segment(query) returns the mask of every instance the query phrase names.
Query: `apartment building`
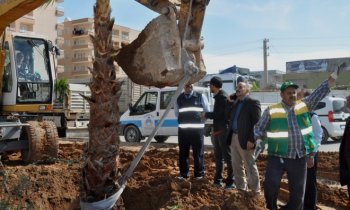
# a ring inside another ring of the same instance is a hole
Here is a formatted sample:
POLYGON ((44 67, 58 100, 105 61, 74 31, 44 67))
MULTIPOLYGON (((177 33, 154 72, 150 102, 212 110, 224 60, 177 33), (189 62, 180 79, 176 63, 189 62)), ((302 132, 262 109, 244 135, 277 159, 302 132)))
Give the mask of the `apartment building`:
MULTIPOLYGON (((45 36, 55 45, 62 46, 63 42, 62 38, 58 36, 59 31, 63 29, 63 25, 58 23, 58 18, 64 16, 64 11, 63 7, 59 6, 59 4, 64 2, 64 0, 56 0, 48 5, 44 5, 29 13, 18 19, 12 23, 10 25, 7 29, 7 31, 11 31, 25 33, 31 33, 45 36)), ((63 71, 63 66, 56 66, 56 71, 63 71)))
MULTIPOLYGON (((60 48, 64 50, 64 58, 59 60, 59 65, 64 66, 64 71, 58 74, 58 78, 67 78, 70 83, 88 83, 91 79, 91 74, 89 69, 93 67, 94 46, 89 35, 94 35, 94 18, 85 18, 73 20, 66 18, 63 24, 63 30, 61 34, 65 44, 60 48)), ((131 81, 120 67, 116 65, 116 76, 123 82, 122 89, 122 94, 119 101, 119 107, 122 113, 128 108, 129 103, 135 103, 138 98, 148 87, 136 84, 131 81)), ((118 25, 114 25, 112 32, 112 39, 114 47, 121 47, 121 43, 125 42, 129 43, 136 39, 140 32, 130 28, 118 25)))
MULTIPOLYGON (((66 18, 63 24, 63 30, 62 37, 64 41, 62 48, 64 51, 64 58, 59 60, 59 64, 65 66, 64 72, 59 72, 59 77, 63 77, 78 81, 78 80, 85 81, 90 79, 91 77, 89 70, 89 68, 92 68, 92 59, 94 55, 94 49, 93 44, 90 38, 90 35, 94 35, 94 18, 86 18, 74 20, 70 20, 66 18)), ((137 38, 139 31, 134 30, 130 28, 118 25, 114 25, 112 33, 112 39, 114 47, 121 47, 121 42, 130 42, 137 38)), ((126 77, 125 73, 117 66, 117 76, 121 78, 122 77, 126 77)))

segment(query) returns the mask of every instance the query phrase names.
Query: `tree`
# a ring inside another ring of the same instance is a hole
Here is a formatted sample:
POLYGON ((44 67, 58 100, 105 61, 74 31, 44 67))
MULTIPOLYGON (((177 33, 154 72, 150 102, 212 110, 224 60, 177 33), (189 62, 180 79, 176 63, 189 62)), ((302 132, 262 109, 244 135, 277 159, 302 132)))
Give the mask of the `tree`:
POLYGON ((57 80, 54 86, 54 91, 55 89, 56 96, 59 102, 62 103, 64 102, 64 99, 67 95, 68 96, 70 89, 69 91, 69 86, 68 79, 65 78, 57 80))
POLYGON ((86 158, 82 173, 82 178, 81 201, 88 203, 100 201, 116 193, 118 189, 116 182, 118 174, 118 163, 120 140, 118 132, 119 119, 120 119, 118 103, 121 92, 120 84, 116 78, 116 73, 114 63, 114 57, 117 51, 113 49, 112 36, 112 30, 115 20, 110 18, 111 11, 109 0, 96 0, 94 11, 95 35, 91 37, 94 47, 94 55, 93 68, 90 69, 92 76, 92 80, 89 84, 91 91, 91 95, 89 98, 85 97, 88 101, 90 105, 89 141, 86 154, 86 158))

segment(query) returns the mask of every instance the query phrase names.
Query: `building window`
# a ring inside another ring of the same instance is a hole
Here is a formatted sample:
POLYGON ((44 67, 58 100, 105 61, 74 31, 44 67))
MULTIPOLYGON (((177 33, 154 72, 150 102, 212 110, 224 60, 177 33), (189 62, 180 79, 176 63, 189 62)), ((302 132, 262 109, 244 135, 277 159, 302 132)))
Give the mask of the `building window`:
POLYGON ((22 24, 20 24, 20 32, 25 32, 29 31, 29 29, 28 25, 22 24))
POLYGON ((127 32, 122 32, 122 40, 129 40, 129 33, 127 32))
POLYGON ((117 36, 119 36, 120 31, 118 30, 113 30, 112 35, 117 36))

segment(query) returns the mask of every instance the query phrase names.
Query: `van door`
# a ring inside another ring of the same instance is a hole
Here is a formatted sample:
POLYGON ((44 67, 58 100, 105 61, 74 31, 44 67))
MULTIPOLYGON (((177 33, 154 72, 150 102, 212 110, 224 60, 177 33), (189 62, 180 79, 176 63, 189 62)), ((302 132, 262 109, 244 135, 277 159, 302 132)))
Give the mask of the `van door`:
MULTIPOLYGON (((157 135, 164 136, 176 136, 178 133, 178 126, 177 117, 175 116, 174 109, 174 105, 172 105, 172 107, 164 121, 162 125, 159 129, 157 135)), ((161 91, 160 94, 160 101, 159 118, 163 115, 166 109, 172 98, 175 94, 175 90, 171 90, 167 91, 161 91)))
POLYGON ((155 127, 157 121, 158 123, 159 117, 158 113, 159 107, 157 106, 158 92, 154 91, 155 92, 145 92, 130 110, 130 116, 133 116, 133 119, 136 120, 140 121, 139 128, 140 131, 142 136, 148 136, 152 132, 155 127))

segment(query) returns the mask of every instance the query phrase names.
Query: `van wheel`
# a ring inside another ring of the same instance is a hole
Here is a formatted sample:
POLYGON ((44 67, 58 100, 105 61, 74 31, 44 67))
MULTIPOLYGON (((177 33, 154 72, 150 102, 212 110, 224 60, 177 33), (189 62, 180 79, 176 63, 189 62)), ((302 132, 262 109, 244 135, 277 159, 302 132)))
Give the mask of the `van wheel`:
POLYGON ((128 126, 127 126, 124 131, 124 136, 126 141, 129 142, 140 142, 141 138, 140 133, 137 127, 136 127, 132 125, 128 126))
POLYGON ((330 138, 334 141, 340 141, 342 137, 332 137, 330 138))
POLYGON ((327 131, 324 127, 322 127, 323 133, 322 137, 321 144, 324 144, 328 141, 329 135, 327 131))
POLYGON ((159 143, 164 143, 168 138, 168 136, 155 136, 154 139, 159 143))

